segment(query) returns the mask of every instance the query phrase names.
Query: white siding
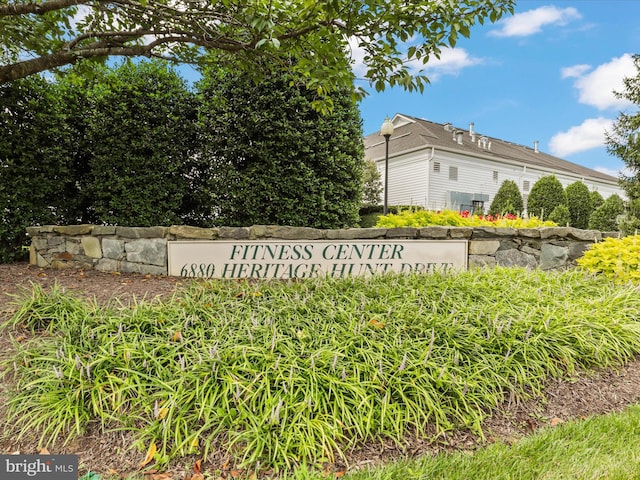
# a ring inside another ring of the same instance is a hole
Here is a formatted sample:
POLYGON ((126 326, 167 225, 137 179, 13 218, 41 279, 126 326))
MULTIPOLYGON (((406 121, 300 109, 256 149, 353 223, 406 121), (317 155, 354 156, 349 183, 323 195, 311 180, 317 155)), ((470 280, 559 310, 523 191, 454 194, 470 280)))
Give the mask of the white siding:
MULTIPOLYGON (((388 205, 417 205, 426 206, 427 193, 428 159, 422 155, 407 155, 389 159, 389 182, 388 205)), ((381 174, 384 186, 385 165, 383 160, 376 163, 381 174)))
MULTIPOLYGON (((430 148, 389 159, 389 182, 388 205, 420 205, 432 210, 453 209, 461 209, 460 205, 451 202, 453 198, 460 198, 462 194, 471 194, 473 198, 484 199, 484 211, 487 212, 499 188, 505 180, 512 180, 517 184, 524 199, 530 193, 531 189, 539 178, 552 174, 537 167, 514 165, 486 159, 471 157, 455 152, 443 151, 436 148, 432 157, 432 150, 430 148), (450 180, 451 167, 457 168, 457 180, 450 180), (529 181, 529 191, 524 191, 523 185, 525 181, 529 181)), ((614 186, 564 174, 554 173, 564 187, 576 181, 584 181, 590 191, 597 190, 605 199, 614 193, 623 196, 622 190, 614 186)), ((384 158, 376 163, 384 184, 384 158)))
MULTIPOLYGON (((484 203, 484 208, 486 212, 499 188, 505 180, 512 180, 517 184, 523 196, 528 195, 536 181, 542 177, 552 174, 539 169, 519 166, 482 159, 465 157, 456 153, 436 150, 433 162, 440 163, 440 172, 435 172, 431 169, 429 180, 429 198, 427 207, 434 210, 447 209, 460 209, 459 205, 452 203, 452 192, 462 192, 475 195, 478 199, 488 195, 488 199, 484 203), (458 181, 449 179, 449 170, 451 166, 458 168, 458 181), (529 190, 524 192, 523 185, 525 181, 529 181, 529 190)), ((588 180, 583 180, 590 191, 598 190, 605 199, 615 192, 622 196, 619 188, 588 180)), ((556 173, 555 175, 564 187, 570 184, 584 179, 556 173)))

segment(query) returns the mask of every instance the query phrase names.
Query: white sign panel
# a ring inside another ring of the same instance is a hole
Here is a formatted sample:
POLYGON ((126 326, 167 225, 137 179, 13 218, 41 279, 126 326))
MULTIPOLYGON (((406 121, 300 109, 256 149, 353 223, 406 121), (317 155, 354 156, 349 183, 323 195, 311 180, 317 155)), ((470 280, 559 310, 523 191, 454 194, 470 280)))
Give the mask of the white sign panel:
POLYGON ((321 276, 344 277, 354 275, 369 275, 390 272, 408 273, 412 272, 429 273, 438 271, 463 270, 467 268, 468 241, 464 240, 437 241, 433 240, 411 240, 291 241, 172 241, 168 242, 168 274, 174 276, 237 279, 241 278, 262 279, 278 279, 309 278, 321 276))

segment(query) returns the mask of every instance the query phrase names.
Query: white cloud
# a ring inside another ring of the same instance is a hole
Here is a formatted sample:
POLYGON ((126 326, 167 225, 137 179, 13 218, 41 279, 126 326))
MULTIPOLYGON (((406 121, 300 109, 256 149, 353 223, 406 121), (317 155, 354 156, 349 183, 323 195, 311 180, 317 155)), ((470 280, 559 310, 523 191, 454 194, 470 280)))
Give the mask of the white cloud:
POLYGON ((574 84, 575 88, 579 91, 579 101, 584 104, 590 105, 602 110, 613 108, 620 109, 632 105, 628 100, 614 97, 613 91, 624 91, 623 79, 626 77, 634 77, 636 73, 636 69, 631 54, 625 54, 620 57, 614 58, 609 62, 599 66, 589 73, 584 69, 584 65, 578 65, 566 68, 562 70, 563 78, 571 75, 564 75, 568 71, 574 73, 577 79, 574 84))
POLYGON ((357 37, 349 37, 349 45, 352 69, 356 77, 363 77, 367 70, 367 68, 364 62, 365 51, 360 45, 360 43, 357 37))
POLYGON ((575 8, 571 7, 560 9, 554 6, 544 6, 536 9, 527 11, 513 15, 500 22, 501 28, 490 32, 490 35, 501 37, 520 37, 529 36, 541 32, 543 27, 549 25, 555 25, 564 26, 572 20, 580 19, 581 15, 575 8))
POLYGON ((441 51, 440 58, 431 57, 426 65, 419 60, 410 62, 408 64, 410 72, 415 74, 423 70, 425 74, 429 77, 431 81, 437 81, 442 75, 455 75, 459 74, 461 70, 468 67, 484 63, 484 60, 478 57, 473 57, 465 50, 461 48, 446 48, 441 51))
MULTIPOLYGON (((426 74, 432 82, 437 81, 442 75, 457 75, 465 68, 483 63, 486 61, 479 57, 473 57, 465 50, 461 48, 442 48, 440 58, 431 55, 426 65, 420 60, 413 60, 406 63, 410 73, 414 75, 421 73, 426 74)), ((363 61, 366 54, 365 49, 361 47, 357 38, 353 37, 349 39, 349 48, 353 72, 358 77, 362 78, 368 69, 363 61)), ((405 48, 407 50, 410 44, 406 43, 405 48)))
POLYGON ((592 68, 590 65, 584 64, 575 65, 570 67, 563 68, 561 71, 561 78, 578 78, 584 75, 588 71, 592 68))
POLYGON ((552 137, 549 143, 550 151, 555 156, 562 157, 576 153, 597 148, 603 147, 605 143, 605 131, 611 128, 613 120, 601 117, 585 120, 581 125, 572 127, 568 131, 559 133, 552 137))

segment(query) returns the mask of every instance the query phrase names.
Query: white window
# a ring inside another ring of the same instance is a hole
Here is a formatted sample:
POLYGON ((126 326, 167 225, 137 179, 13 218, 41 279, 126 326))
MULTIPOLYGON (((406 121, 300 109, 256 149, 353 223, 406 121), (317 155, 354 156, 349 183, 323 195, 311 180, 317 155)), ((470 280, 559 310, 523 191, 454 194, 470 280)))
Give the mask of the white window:
POLYGON ((449 180, 457 181, 458 179, 458 167, 454 166, 450 166, 449 169, 449 180))

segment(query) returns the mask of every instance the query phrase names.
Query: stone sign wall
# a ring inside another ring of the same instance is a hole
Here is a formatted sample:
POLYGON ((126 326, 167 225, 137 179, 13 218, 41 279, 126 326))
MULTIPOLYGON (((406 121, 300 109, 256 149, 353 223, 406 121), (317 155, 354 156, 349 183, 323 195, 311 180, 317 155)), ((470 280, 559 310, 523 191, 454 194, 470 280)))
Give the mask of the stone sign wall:
POLYGON ((95 269, 100 271, 162 275, 168 275, 168 242, 175 240, 239 240, 243 241, 260 240, 332 240, 339 241, 362 240, 468 240, 468 264, 470 268, 496 265, 533 268, 548 270, 571 268, 589 245, 605 237, 614 235, 591 230, 582 230, 566 227, 548 227, 535 229, 447 227, 399 228, 360 228, 336 230, 275 226, 201 228, 186 226, 156 227, 125 227, 88 225, 56 226, 31 226, 26 231, 31 238, 30 263, 45 268, 74 268, 95 269))

